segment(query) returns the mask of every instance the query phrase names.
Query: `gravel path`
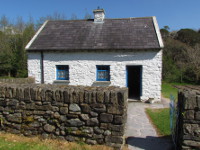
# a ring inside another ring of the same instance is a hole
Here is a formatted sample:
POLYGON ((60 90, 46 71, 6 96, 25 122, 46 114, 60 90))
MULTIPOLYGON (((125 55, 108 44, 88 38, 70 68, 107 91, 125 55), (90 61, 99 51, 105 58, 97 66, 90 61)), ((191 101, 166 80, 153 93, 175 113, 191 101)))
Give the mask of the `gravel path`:
POLYGON ((149 107, 150 108, 161 108, 168 107, 169 105, 169 101, 166 99, 162 100, 162 103, 149 104, 140 102, 129 102, 128 107, 128 116, 127 121, 125 134, 127 138, 127 140, 128 148, 131 150, 173 150, 171 141, 169 139, 161 137, 158 136, 155 130, 147 117, 145 112, 145 108, 149 107))

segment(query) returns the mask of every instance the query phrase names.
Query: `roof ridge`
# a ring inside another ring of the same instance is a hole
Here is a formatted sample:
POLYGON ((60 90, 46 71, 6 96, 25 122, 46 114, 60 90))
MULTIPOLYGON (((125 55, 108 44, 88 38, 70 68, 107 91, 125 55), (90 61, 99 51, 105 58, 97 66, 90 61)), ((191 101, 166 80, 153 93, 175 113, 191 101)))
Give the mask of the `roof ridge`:
MULTIPOLYGON (((150 17, 146 16, 148 17, 136 17, 122 18, 105 18, 105 20, 124 20, 137 19, 146 19, 153 18, 153 16, 148 16, 150 17)), ((77 20, 48 20, 49 22, 53 22, 66 21, 66 22, 73 21, 92 21, 95 19, 79 19, 77 20)))

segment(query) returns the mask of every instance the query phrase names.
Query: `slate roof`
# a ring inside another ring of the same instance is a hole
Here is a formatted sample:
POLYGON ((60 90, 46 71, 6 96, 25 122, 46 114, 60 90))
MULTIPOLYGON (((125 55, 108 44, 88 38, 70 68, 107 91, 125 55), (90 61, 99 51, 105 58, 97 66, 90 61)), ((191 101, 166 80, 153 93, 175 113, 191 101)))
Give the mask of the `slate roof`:
POLYGON ((55 21, 48 21, 42 30, 28 47, 27 50, 31 51, 32 50, 90 50, 94 50, 98 49, 103 50, 120 49, 124 50, 125 49, 133 50, 132 49, 161 49, 158 39, 152 17, 147 17, 145 18, 136 18, 114 19, 105 19, 103 23, 93 23, 94 19, 86 20, 77 20, 55 21))

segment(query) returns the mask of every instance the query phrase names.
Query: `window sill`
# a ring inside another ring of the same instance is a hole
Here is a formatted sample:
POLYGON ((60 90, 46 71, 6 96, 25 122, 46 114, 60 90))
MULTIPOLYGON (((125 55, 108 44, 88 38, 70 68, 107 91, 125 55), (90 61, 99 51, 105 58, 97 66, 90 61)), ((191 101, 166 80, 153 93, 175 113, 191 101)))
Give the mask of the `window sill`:
POLYGON ((111 81, 96 81, 93 83, 98 84, 111 84, 111 81))
POLYGON ((53 82, 54 84, 61 83, 70 83, 70 81, 68 80, 54 80, 53 82))

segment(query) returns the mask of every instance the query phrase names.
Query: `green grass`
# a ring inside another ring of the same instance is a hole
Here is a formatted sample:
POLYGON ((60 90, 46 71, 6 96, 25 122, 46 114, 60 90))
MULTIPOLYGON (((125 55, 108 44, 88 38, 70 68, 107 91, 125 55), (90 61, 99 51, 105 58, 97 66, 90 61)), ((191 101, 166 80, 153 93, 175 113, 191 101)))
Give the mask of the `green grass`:
POLYGON ((0 138, 0 150, 53 150, 50 147, 35 143, 25 142, 20 142, 8 141, 4 138, 0 138))
POLYGON ((164 136, 169 136, 171 134, 170 131, 170 119, 169 108, 159 109, 152 109, 148 108, 147 107, 146 112, 148 115, 150 119, 154 125, 159 135, 164 136))
POLYGON ((177 84, 171 83, 167 83, 163 82, 162 85, 162 95, 166 98, 170 98, 170 95, 173 95, 177 100, 178 89, 172 86, 177 84))
POLYGON ((175 98, 176 100, 178 96, 178 89, 173 86, 178 85, 190 85, 186 83, 172 83, 162 82, 162 95, 166 98, 170 98, 170 95, 173 95, 175 98))

